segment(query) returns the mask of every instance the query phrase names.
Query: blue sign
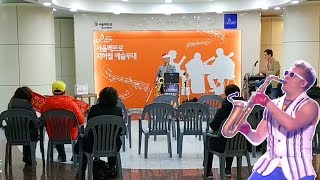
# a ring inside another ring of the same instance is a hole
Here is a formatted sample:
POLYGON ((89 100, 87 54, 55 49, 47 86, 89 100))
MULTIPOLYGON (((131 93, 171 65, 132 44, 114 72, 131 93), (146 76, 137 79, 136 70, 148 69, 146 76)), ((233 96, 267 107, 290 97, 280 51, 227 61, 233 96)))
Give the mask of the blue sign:
POLYGON ((224 14, 224 29, 237 29, 237 14, 224 14))

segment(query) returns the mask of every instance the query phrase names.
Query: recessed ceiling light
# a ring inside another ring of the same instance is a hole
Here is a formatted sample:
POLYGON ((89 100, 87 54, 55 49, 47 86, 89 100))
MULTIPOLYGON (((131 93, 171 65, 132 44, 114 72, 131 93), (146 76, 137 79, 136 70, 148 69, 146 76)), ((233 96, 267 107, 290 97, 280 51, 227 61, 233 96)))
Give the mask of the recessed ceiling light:
POLYGON ((121 0, 124 2, 128 2, 128 0, 121 0))
POLYGON ((43 5, 46 6, 50 6, 53 5, 49 2, 44 2, 43 5))
POLYGON ((54 11, 58 10, 54 8, 52 10, 54 11))
POLYGON ((119 15, 120 13, 120 11, 118 11, 113 13, 116 15, 119 15))
POLYGON ((293 4, 296 4, 300 2, 298 0, 294 0, 290 2, 293 4))
POLYGON ((218 10, 217 9, 216 13, 220 14, 224 12, 222 10, 218 10))
POLYGON ((165 3, 172 3, 172 0, 165 0, 165 3))
POLYGON ((260 9, 267 10, 270 8, 268 7, 263 7, 260 9))
POLYGON ((282 8, 278 7, 273 8, 276 10, 280 10, 282 8))
POLYGON ((70 11, 72 12, 76 12, 78 10, 74 8, 71 8, 70 11))

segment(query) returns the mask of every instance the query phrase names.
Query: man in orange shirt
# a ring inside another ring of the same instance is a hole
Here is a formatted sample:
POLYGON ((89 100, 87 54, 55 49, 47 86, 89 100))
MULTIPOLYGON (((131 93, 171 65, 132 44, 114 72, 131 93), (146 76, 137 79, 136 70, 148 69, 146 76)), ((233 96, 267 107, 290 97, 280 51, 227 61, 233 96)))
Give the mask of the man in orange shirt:
MULTIPOLYGON (((67 96, 65 95, 66 91, 66 85, 63 81, 57 81, 52 84, 52 91, 54 95, 47 98, 46 102, 45 102, 41 108, 41 113, 43 113, 49 110, 58 109, 68 110, 74 113, 78 121, 79 125, 83 125, 84 123, 84 115, 80 112, 79 108, 75 102, 73 97, 67 96)), ((66 156, 64 146, 63 144, 59 145, 55 145, 58 152, 58 158, 61 162, 65 162, 66 160, 66 156)), ((72 140, 76 140, 78 136, 78 127, 74 124, 71 129, 71 132, 72 140)), ((47 132, 49 137, 51 137, 51 131, 50 127, 47 127, 47 132)))

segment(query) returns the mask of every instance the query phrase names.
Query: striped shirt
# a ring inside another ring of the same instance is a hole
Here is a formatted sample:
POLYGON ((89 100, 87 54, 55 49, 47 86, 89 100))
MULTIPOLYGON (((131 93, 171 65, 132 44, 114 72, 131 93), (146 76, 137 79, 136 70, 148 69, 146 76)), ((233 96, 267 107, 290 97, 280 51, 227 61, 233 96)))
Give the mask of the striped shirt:
MULTIPOLYGON (((315 133, 316 125, 311 124, 303 128, 293 131, 287 131, 279 125, 274 116, 266 109, 264 113, 264 118, 267 122, 269 136, 267 138, 267 152, 261 156, 254 166, 253 170, 264 176, 269 175, 280 163, 282 169, 285 176, 288 180, 297 180, 303 177, 308 176, 317 176, 312 165, 312 139, 315 133)), ((311 99, 304 92, 295 99, 287 108, 285 112, 295 118, 295 112, 297 112, 301 106, 311 99)), ((285 96, 279 98, 272 101, 281 109, 284 102, 285 96)))

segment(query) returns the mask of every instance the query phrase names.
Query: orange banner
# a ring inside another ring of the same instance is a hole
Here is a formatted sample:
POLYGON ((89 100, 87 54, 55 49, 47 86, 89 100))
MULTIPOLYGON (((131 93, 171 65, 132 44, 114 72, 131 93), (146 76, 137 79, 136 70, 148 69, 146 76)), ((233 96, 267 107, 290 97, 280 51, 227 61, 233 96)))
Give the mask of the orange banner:
MULTIPOLYGON (((46 97, 34 92, 32 92, 33 99, 32 100, 32 104, 35 110, 39 112, 42 112, 40 111, 42 106, 45 102, 47 98, 48 97, 46 97)), ((74 99, 73 101, 78 105, 80 112, 84 114, 84 113, 90 109, 89 104, 85 102, 80 100, 74 99)))
MULTIPOLYGON (((111 86, 116 88, 120 97, 129 108, 142 108, 148 103, 152 102, 154 98, 155 79, 158 68, 164 64, 161 56, 167 52, 170 56, 170 64, 175 66, 180 75, 180 93, 189 95, 190 99, 194 97, 199 97, 205 94, 212 94, 223 95, 225 86, 229 84, 236 84, 241 87, 241 30, 213 30, 211 31, 123 31, 119 32, 115 31, 94 31, 94 62, 95 92, 98 93, 106 86, 111 86)), ((183 102, 185 95, 180 95, 183 102)))

